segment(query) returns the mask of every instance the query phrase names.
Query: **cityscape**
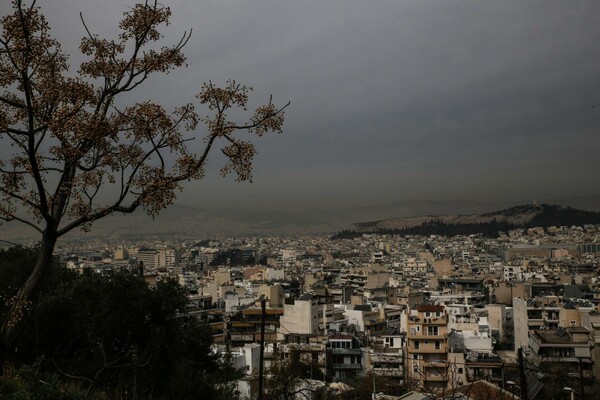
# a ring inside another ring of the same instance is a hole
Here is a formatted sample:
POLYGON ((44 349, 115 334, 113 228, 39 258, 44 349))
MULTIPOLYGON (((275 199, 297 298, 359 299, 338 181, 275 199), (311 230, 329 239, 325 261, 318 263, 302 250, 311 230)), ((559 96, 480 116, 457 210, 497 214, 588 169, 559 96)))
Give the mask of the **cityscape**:
POLYGON ((75 400, 572 400, 600 398, 600 102, 599 2, 430 0, 232 1, 13 0, 0 4, 0 399, 75 400))
POLYGON ((185 289, 189 302, 186 312, 211 325, 213 349, 224 357, 226 353, 245 376, 236 382, 240 398, 254 398, 262 341, 264 348, 264 368, 268 371, 282 356, 311 366, 312 376, 294 383, 297 389, 314 396, 324 390, 334 393, 350 390, 350 386, 337 387, 334 382, 348 382, 362 375, 383 385, 376 398, 425 398, 432 394, 464 390, 476 397, 477 381, 497 390, 496 398, 517 398, 521 389, 518 354, 522 353, 529 398, 546 398, 556 389, 557 371, 577 381, 591 394, 593 380, 598 378, 600 346, 600 305, 598 271, 600 264, 600 225, 538 227, 501 232, 497 238, 484 237, 480 234, 452 236, 393 235, 366 233, 352 239, 333 239, 329 236, 283 237, 242 237, 179 241, 159 240, 132 242, 100 241, 58 246, 56 253, 68 268, 79 273, 88 270, 106 277, 119 270, 137 272, 151 287, 164 280, 173 280, 185 289), (410 397, 395 396, 385 392, 388 387, 412 389, 410 397), (266 302, 263 318, 260 304, 266 302), (261 335, 261 321, 266 323, 261 335))

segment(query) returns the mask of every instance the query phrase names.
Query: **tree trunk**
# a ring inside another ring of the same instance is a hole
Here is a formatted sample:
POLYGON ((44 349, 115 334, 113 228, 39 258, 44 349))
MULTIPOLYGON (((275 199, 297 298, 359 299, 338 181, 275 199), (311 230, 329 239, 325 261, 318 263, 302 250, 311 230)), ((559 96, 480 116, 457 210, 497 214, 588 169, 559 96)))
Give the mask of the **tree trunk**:
POLYGON ((7 312, 0 328, 0 372, 7 357, 14 351, 13 347, 17 338, 24 326, 29 316, 31 310, 32 298, 38 289, 43 276, 48 271, 52 264, 52 259, 57 238, 56 233, 50 233, 44 232, 35 266, 28 278, 18 291, 16 295, 7 300, 7 312))

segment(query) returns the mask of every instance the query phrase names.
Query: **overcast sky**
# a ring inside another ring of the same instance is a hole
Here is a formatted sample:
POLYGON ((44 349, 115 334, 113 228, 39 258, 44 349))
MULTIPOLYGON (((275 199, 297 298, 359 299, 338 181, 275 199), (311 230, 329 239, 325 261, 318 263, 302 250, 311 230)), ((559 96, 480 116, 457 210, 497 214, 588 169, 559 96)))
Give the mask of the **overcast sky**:
MULTIPOLYGON (((173 23, 165 32, 167 42, 176 42, 185 30, 193 29, 193 35, 185 50, 189 66, 160 79, 152 79, 136 94, 141 99, 150 97, 169 107, 192 101, 205 80, 221 83, 230 77, 254 88, 255 105, 273 95, 276 103, 291 102, 283 135, 268 135, 258 141, 253 184, 235 184, 233 177, 218 178, 219 159, 213 158, 207 179, 190 185, 179 197, 181 203, 203 207, 295 208, 379 204, 404 200, 469 198, 480 200, 523 200, 600 193, 600 1, 464 1, 242 0, 162 1, 173 10, 173 23)), ((74 61, 83 30, 78 13, 82 12, 90 29, 102 35, 113 35, 121 15, 133 3, 120 0, 38 0, 54 32, 74 61)), ((0 7, 3 15, 9 9, 5 0, 0 7)))

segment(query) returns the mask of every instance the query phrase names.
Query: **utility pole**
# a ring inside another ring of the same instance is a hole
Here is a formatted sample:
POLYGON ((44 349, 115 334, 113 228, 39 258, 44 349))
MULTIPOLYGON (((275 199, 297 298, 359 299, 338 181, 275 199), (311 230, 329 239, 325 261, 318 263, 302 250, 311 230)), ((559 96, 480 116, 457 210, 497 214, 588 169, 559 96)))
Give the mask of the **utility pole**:
POLYGON ((523 351, 520 346, 518 349, 518 359, 520 378, 520 396, 522 400, 529 400, 528 395, 527 377, 526 375, 524 363, 523 351))
POLYGON ((504 362, 502 360, 501 365, 501 377, 502 381, 501 383, 501 387, 504 391, 505 385, 504 366, 504 362))
POLYGON ((264 338, 265 330, 266 308, 266 301, 263 297, 261 300, 261 307, 262 311, 261 316, 261 327, 260 348, 259 371, 258 394, 258 400, 263 400, 263 390, 264 368, 264 338))
POLYGON ((579 376, 580 394, 579 394, 582 399, 586 398, 585 397, 585 389, 583 371, 583 364, 580 358, 578 363, 579 371, 579 376))
POLYGON ((376 387, 375 376, 375 372, 373 366, 371 366, 372 370, 372 400, 375 400, 376 398, 376 387))

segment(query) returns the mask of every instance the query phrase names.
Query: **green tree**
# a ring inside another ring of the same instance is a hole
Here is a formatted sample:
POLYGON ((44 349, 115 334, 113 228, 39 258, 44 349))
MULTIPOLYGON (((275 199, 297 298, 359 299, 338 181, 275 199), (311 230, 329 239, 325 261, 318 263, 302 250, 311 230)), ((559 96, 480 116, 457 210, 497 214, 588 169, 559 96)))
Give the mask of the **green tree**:
POLYGON ((0 220, 26 224, 39 233, 40 245, 34 268, 9 305, 0 327, 0 363, 23 326, 29 304, 50 266, 57 239, 76 228, 89 229, 93 222, 113 213, 130 213, 141 207, 151 216, 172 203, 182 181, 202 179, 208 155, 213 148, 219 148, 229 161, 221 170, 222 174, 235 173, 238 180, 251 180, 252 159, 256 152, 251 142, 238 136, 244 132, 260 136, 269 131, 282 132, 284 107, 278 108, 271 101, 257 108, 242 123, 230 118, 229 113, 234 109, 247 110, 250 89, 231 80, 222 88, 210 82, 204 85, 197 98, 208 110, 207 117, 199 117, 191 103, 169 112, 151 100, 123 107, 122 95, 134 90, 154 73, 166 73, 185 64, 183 48, 191 36, 186 32, 176 44, 159 47, 161 27, 168 24, 171 12, 155 0, 136 5, 124 14, 116 38, 102 38, 84 27, 87 34, 81 41, 80 49, 87 58, 79 67, 77 74, 68 73, 68 59, 50 33, 49 25, 34 1, 12 0, 12 13, 3 17, 0 43, 0 147, 12 150, 8 158, 0 161, 0 220), (192 135, 200 122, 206 127, 203 137, 195 141, 192 135), (200 152, 190 145, 200 142, 200 152))
MULTIPOLYGON (((209 327, 197 319, 185 314, 187 299, 181 287, 172 281, 161 282, 154 288, 149 288, 141 278, 131 272, 115 272, 105 276, 87 270, 81 276, 57 264, 49 272, 38 292, 39 298, 16 343, 18 351, 10 354, 8 359, 16 372, 6 374, 0 381, 0 397, 21 391, 25 393, 57 393, 66 388, 90 398, 97 395, 112 398, 159 398, 170 399, 221 398, 225 393, 223 384, 237 377, 234 369, 211 352, 212 334, 209 327), (39 379, 52 385, 37 385, 39 379)), ((35 251, 27 249, 13 249, 0 252, 0 276, 5 276, 18 266, 30 271, 35 263, 35 251)), ((17 290, 13 285, 1 285, 0 294, 9 296, 17 290)), ((27 275, 22 273, 21 280, 25 280, 27 275)))

